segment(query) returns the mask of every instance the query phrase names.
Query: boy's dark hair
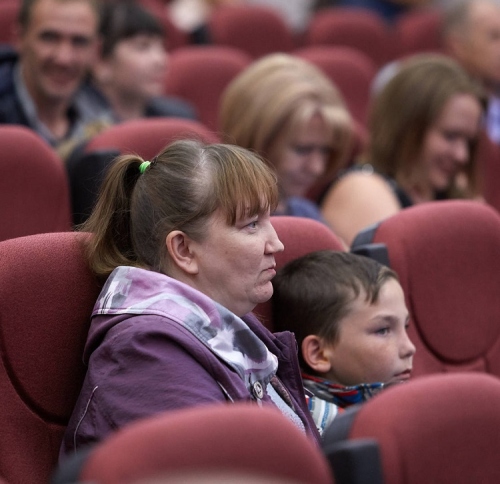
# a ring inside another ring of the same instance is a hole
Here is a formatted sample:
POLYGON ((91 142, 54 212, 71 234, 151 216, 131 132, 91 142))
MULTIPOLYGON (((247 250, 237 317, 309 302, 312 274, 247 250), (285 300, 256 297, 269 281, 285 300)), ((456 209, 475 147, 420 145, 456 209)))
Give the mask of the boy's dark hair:
MULTIPOLYGON (((273 326, 276 331, 289 331, 294 332, 300 349, 305 336, 313 334, 333 344, 338 336, 338 323, 351 311, 351 303, 362 294, 370 305, 377 302, 380 289, 386 281, 392 278, 398 280, 397 274, 390 268, 366 257, 346 252, 324 250, 310 253, 290 262, 280 269, 273 280, 274 292, 272 299, 273 313, 273 326)), ((310 370, 305 362, 299 348, 299 359, 303 368, 310 370)))
POLYGON ((102 5, 101 14, 101 19, 99 31, 102 41, 101 56, 105 58, 111 55, 117 43, 140 34, 144 34, 164 37, 164 29, 160 21, 150 12, 134 1, 127 0, 122 2, 109 1, 102 5))

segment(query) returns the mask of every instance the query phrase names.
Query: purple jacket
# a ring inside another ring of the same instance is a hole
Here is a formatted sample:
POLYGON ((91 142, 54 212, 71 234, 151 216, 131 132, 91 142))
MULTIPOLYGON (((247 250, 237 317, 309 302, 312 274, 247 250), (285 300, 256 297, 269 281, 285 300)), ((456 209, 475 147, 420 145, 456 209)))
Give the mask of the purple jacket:
POLYGON ((319 436, 306 405, 297 356, 297 347, 294 335, 289 332, 271 334, 251 313, 241 319, 197 290, 165 275, 133 267, 118 267, 109 277, 95 305, 83 359, 89 366, 82 389, 65 434, 61 449, 61 456, 86 444, 101 440, 111 432, 134 420, 167 410, 218 402, 261 400, 263 404, 272 405, 276 404, 267 390, 272 380, 275 389, 276 376, 284 388, 285 400, 294 410, 293 415, 312 438, 318 440, 319 436))

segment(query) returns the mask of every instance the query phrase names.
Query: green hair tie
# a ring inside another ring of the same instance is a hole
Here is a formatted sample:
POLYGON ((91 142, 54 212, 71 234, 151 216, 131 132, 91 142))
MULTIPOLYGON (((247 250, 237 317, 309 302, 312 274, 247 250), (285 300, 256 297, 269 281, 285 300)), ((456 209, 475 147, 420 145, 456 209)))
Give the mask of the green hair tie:
POLYGON ((150 163, 149 161, 145 161, 140 164, 139 169, 140 173, 143 174, 150 165, 150 163))

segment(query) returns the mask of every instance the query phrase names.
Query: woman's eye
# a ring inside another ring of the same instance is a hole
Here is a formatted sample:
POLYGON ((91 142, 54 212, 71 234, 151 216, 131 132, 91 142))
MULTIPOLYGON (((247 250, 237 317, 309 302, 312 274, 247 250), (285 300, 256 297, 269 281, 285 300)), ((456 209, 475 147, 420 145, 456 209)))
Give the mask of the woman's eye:
POLYGON ((294 148, 293 149, 297 155, 303 156, 307 156, 309 155, 313 152, 314 148, 314 147, 306 145, 296 145, 292 147, 294 148))
POLYGON ((329 146, 302 145, 293 145, 292 148, 295 153, 300 156, 309 156, 317 150, 322 156, 326 157, 330 157, 333 153, 333 149, 329 146))
POLYGON ((374 334, 381 335, 385 335, 389 333, 390 329, 391 328, 385 327, 384 328, 380 328, 374 332, 376 333, 374 334))
POLYGON ((252 228, 256 228, 258 223, 258 221, 253 221, 248 224, 247 223, 247 227, 252 228))

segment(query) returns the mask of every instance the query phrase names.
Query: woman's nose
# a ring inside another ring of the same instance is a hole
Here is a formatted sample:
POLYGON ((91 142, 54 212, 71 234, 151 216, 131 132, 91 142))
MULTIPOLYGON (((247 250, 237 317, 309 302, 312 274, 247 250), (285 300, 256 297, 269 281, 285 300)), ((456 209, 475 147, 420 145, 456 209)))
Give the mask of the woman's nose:
POLYGON ((269 223, 270 229, 270 233, 268 241, 266 245, 266 253, 271 254, 277 253, 278 252, 282 252, 284 249, 284 245, 279 238, 276 232, 276 231, 270 222, 269 223))
POLYGON ((321 149, 315 149, 311 154, 308 161, 307 165, 308 171, 318 177, 324 174, 327 164, 327 160, 325 155, 321 149))
POLYGON ((461 139, 456 141, 453 148, 454 152, 454 156, 455 162, 464 165, 469 161, 470 152, 469 143, 465 140, 461 139))

